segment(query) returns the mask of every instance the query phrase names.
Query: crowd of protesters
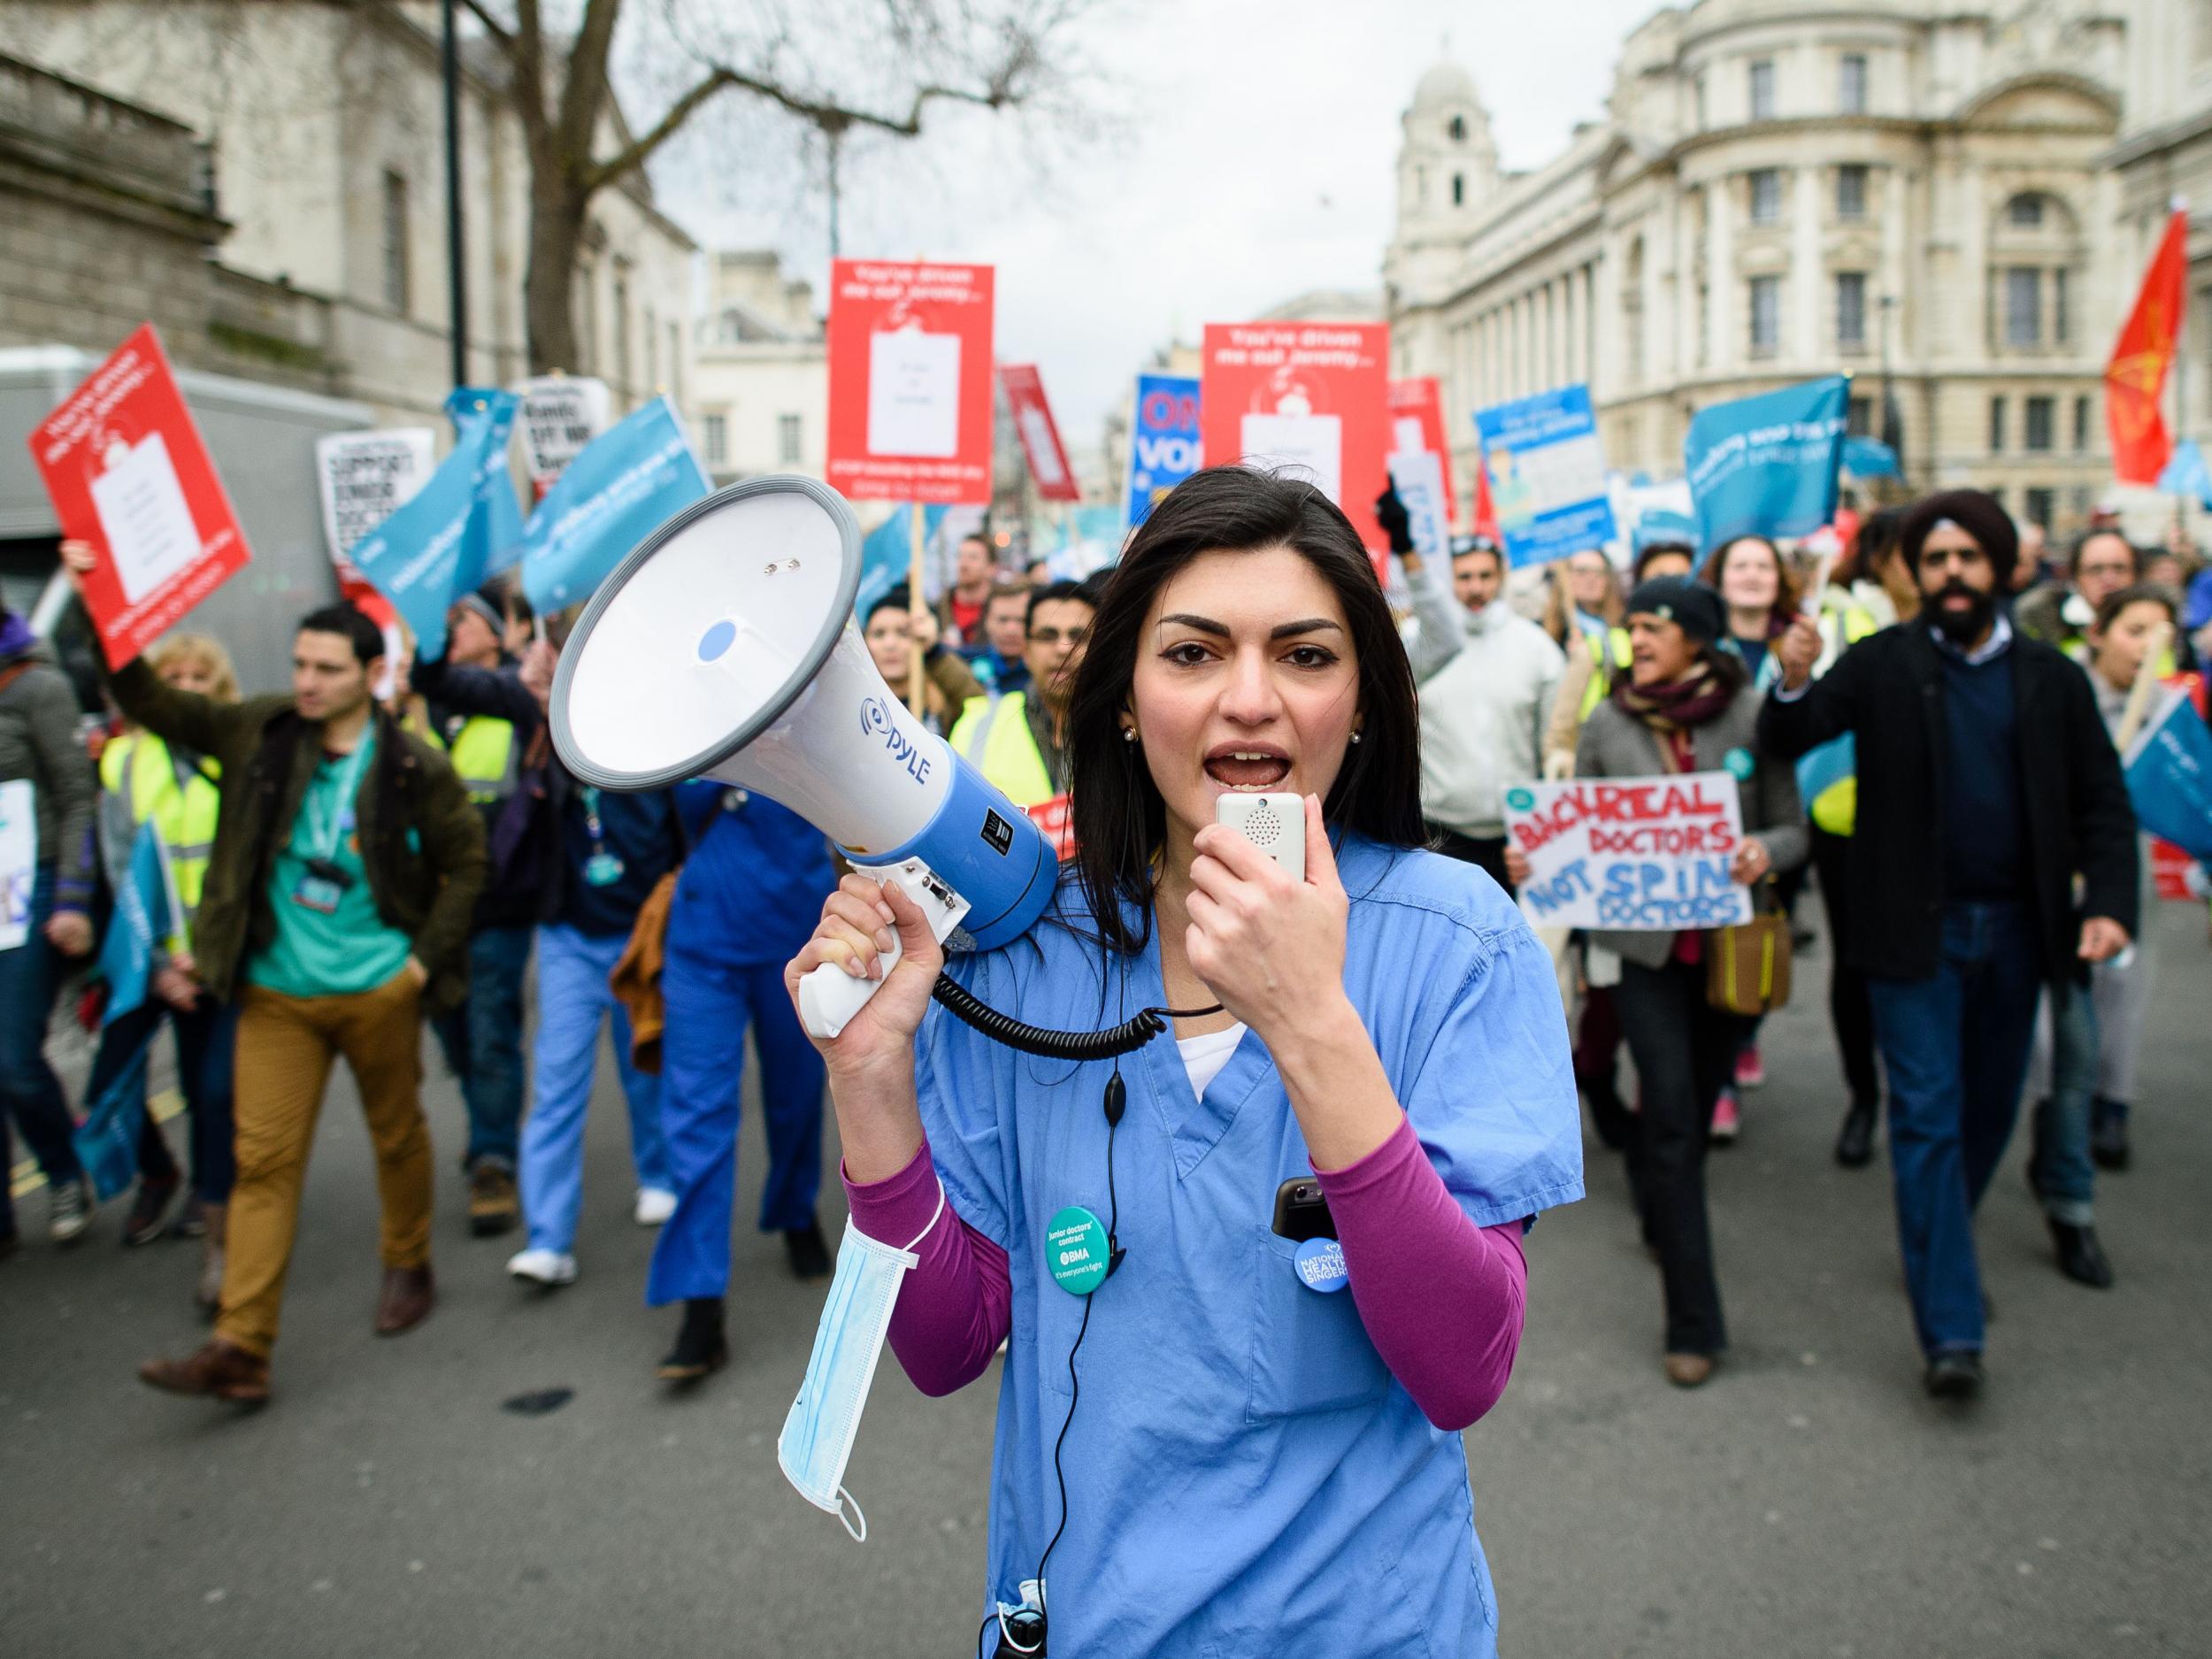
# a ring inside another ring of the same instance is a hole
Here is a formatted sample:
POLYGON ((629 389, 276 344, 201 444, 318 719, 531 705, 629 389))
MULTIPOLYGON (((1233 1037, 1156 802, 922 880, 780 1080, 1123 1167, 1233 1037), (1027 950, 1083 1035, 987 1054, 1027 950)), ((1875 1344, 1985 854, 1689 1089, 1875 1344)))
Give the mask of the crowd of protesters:
MULTIPOLYGON (((757 1219, 802 1279, 831 1271, 822 1226, 824 1061, 800 1029, 783 981, 839 879, 825 838, 776 803, 707 781, 640 794, 604 793, 570 776, 552 749, 545 709, 568 618, 531 618, 517 595, 488 588, 453 604, 441 656, 397 662, 378 626, 343 603, 304 617, 294 635, 289 692, 246 697, 219 641, 180 633, 110 676, 90 746, 75 695, 19 617, 0 616, 0 782, 30 781, 40 848, 25 942, 0 952, 0 1171, 18 1130, 44 1179, 51 1240, 81 1241, 96 1210, 62 1084, 44 1054, 52 1009, 148 826, 165 849, 177 926, 158 940, 146 1001, 102 1031, 86 1098, 107 1095, 166 1025, 185 1111, 185 1164, 146 1113, 120 1240, 199 1239, 191 1293, 214 1325, 198 1351, 141 1368, 154 1387, 250 1403, 265 1399, 309 1148, 334 1062, 346 1061, 373 1140, 382 1222, 376 1333, 407 1332, 433 1310, 432 1140, 421 1102, 421 1025, 429 1025, 466 1111, 459 1159, 473 1236, 520 1235, 505 1271, 544 1293, 577 1279, 585 1133, 606 1031, 627 1116, 635 1223, 658 1231, 645 1295, 680 1311, 658 1376, 692 1384, 725 1364, 741 1072, 751 1033, 770 1157, 757 1219)), ((1834 1157, 1856 1169, 1887 1141, 1910 1310, 1932 1394, 1963 1398, 1981 1386, 1985 1320, 1971 1218, 2029 1096, 2034 1183, 2063 1273, 2092 1287, 2116 1279, 2094 1228, 2094 1174, 2125 1168, 2153 965, 2149 849, 2137 831, 2115 749, 2142 675, 2172 698, 2211 617, 2212 587, 2099 524, 2047 571, 1993 497, 1955 489, 1847 525, 1835 565, 1753 534, 1701 549, 1669 534, 1639 539, 1625 569, 1588 548, 1524 586, 1494 543, 1469 537, 1424 560, 1393 495, 1377 503, 1402 577, 1404 642, 1419 698, 1419 810, 1434 851, 1479 866, 1509 892, 1530 871, 1508 833, 1506 790, 1527 779, 1732 772, 1745 833, 1730 874, 1794 917, 1806 886, 1819 887, 1843 1104, 1834 1157)), ((1599 1144, 1623 1154, 1626 1186, 1661 1279, 1663 1373, 1683 1387, 1707 1382, 1728 1345, 1706 1185, 1707 1154, 1744 1133, 1743 1100, 1766 1079, 1757 1017, 1709 995, 1707 932, 1582 933, 1553 939, 1579 1086, 1599 1144)), ((1106 580, 1020 580, 974 535, 933 609, 895 588, 856 620, 886 682, 1070 853, 1071 698, 1106 580)), ((0 1256, 18 1248, 19 1223, 0 1181, 0 1256)))

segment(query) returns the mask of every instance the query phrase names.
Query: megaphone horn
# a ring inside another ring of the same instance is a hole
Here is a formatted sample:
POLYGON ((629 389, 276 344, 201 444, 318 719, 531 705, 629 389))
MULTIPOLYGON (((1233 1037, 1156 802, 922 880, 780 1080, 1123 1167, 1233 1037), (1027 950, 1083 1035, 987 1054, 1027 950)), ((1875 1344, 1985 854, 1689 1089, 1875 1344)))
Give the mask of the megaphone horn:
MULTIPOLYGON (((780 802, 822 830, 861 872, 895 881, 922 907, 941 942, 960 925, 979 949, 991 949, 1026 932, 1049 901, 1057 874, 1055 856, 1034 823, 903 706, 876 670, 851 613, 861 574, 861 534, 849 503, 820 481, 795 475, 750 479, 719 490, 671 518, 629 554, 592 597, 562 654, 549 703, 554 748, 574 777, 605 789, 640 792, 703 776, 780 802)), ((802 981, 802 1022, 817 1037, 833 1038, 881 983, 825 965, 802 981)), ((886 975, 899 951, 883 956, 886 975)))

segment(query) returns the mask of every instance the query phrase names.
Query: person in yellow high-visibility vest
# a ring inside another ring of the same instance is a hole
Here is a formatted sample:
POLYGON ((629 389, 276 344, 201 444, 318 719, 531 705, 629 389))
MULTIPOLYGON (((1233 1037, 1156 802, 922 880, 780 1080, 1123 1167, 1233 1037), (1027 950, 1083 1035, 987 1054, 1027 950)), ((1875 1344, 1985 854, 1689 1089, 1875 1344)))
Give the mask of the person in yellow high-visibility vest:
MULTIPOLYGON (((234 1173, 232 1069, 235 1014, 198 985, 190 933, 204 882, 220 810, 218 763, 134 726, 107 742, 100 757, 99 847, 112 885, 119 891, 139 828, 150 824, 162 842, 175 903, 176 931, 159 941, 150 995, 139 1007, 118 1017, 103 1029, 86 1097, 95 1100, 139 1057, 165 1017, 176 1043, 179 1080, 188 1114, 192 1200, 176 1231, 204 1240, 196 1300, 211 1311, 219 1299, 227 1210, 234 1173)), ((150 1111, 143 1118, 139 1143, 140 1181, 126 1221, 123 1242, 140 1247, 159 1238, 184 1179, 150 1111)), ((240 696, 232 663, 220 642, 203 634, 179 634, 160 642, 148 656, 154 671, 167 684, 232 703, 240 696)))
POLYGON ((1028 690, 969 699, 948 741, 992 783, 1036 821, 1064 859, 1072 850, 1068 830, 1068 764, 1064 732, 1070 695, 1095 607, 1085 584, 1063 580, 1039 588, 1030 597, 1023 658, 1032 678, 1028 690))
POLYGON ((462 1164, 469 1180, 470 1227, 473 1236, 490 1237, 512 1230, 521 1217, 516 1175, 524 1094, 523 984, 531 950, 537 894, 536 872, 515 858, 522 826, 505 823, 518 790, 524 759, 512 722, 492 715, 456 711, 441 704, 438 693, 447 666, 495 671, 508 661, 502 641, 507 612, 497 595, 485 589, 463 595, 449 610, 447 647, 440 662, 418 665, 414 680, 428 697, 436 740, 483 820, 493 866, 472 917, 468 945, 469 987, 465 1002, 429 1022, 464 1095, 469 1127, 462 1164))

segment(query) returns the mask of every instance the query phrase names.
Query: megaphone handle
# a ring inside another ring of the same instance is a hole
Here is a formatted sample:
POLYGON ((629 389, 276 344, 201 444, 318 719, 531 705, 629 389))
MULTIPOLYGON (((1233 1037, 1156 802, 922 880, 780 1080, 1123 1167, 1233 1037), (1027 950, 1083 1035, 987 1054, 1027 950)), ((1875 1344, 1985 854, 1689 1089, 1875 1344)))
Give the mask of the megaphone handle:
POLYGON ((803 1025, 810 1035, 822 1041, 833 1041, 884 983, 902 954, 902 947, 895 932, 893 948, 878 955, 884 976, 879 979, 855 978, 840 966, 826 964, 806 973, 800 979, 799 1005, 803 1025))

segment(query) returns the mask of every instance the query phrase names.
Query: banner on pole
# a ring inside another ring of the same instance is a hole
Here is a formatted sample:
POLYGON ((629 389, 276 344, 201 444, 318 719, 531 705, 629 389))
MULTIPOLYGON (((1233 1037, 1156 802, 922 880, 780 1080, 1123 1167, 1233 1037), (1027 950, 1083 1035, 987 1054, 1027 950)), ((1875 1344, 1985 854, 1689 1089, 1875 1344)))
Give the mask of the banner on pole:
POLYGON ((1382 324, 1264 322, 1207 325, 1203 332, 1201 407, 1202 449, 1206 465, 1244 462, 1302 477, 1315 484, 1346 514, 1380 571, 1389 543, 1374 514, 1373 503, 1388 481, 1387 384, 1388 326, 1382 324))
POLYGON ((1040 496, 1048 501, 1071 503, 1080 500, 1080 491, 1073 476, 1035 365, 1002 365, 998 371, 1018 438, 1040 496))
POLYGON ((1195 378, 1146 374, 1137 379, 1125 518, 1131 529, 1143 522, 1156 503, 1201 465, 1201 382, 1195 378))
POLYGON ((1747 534, 1777 537, 1808 535, 1835 518, 1845 437, 1849 377, 1836 375, 1702 409, 1693 418, 1685 442, 1685 470, 1695 504, 1701 549, 1707 551, 1747 534))
POLYGON ((2212 733, 2187 695, 2171 695, 2147 725, 2124 759, 2125 780, 2139 826, 2200 862, 2212 861, 2212 733))
POLYGON ((1517 568, 1555 560, 1610 542, 1617 535, 1607 476, 1588 388, 1579 384, 1474 411, 1488 495, 1509 565, 1517 568))
POLYGON ((588 598, 621 558, 667 518, 706 495, 711 488, 671 403, 663 396, 656 398, 588 445, 563 473, 532 515, 524 538, 520 559, 524 590, 534 609, 541 616, 588 598))
POLYGON ((1730 873, 1742 836, 1737 783, 1725 771, 1677 775, 1512 784, 1503 793, 1507 833, 1530 861, 1532 874, 1518 893, 1523 913, 1534 926, 1632 931, 1704 929, 1738 925, 1752 919, 1751 895, 1730 873))
POLYGON ((142 326, 30 434, 29 446, 65 537, 91 543, 100 558, 84 581, 85 602, 110 669, 127 663, 250 559, 243 534, 151 323, 142 326))
POLYGON ((992 388, 994 271, 992 266, 840 259, 833 261, 826 336, 828 386, 827 481, 853 499, 988 505, 992 492, 992 388))
POLYGON ((490 526, 481 522, 495 507, 503 490, 509 512, 518 511, 505 460, 513 401, 507 393, 490 393, 506 404, 506 419, 491 419, 491 408, 457 419, 456 447, 410 499, 388 515, 350 550, 350 563, 413 630, 422 658, 438 658, 445 652, 447 611, 458 595, 482 584, 495 537, 490 526))
POLYGON ((611 410, 608 384, 595 378, 556 375, 526 379, 514 388, 524 452, 536 497, 540 498, 589 442, 607 428, 611 410))
POLYGON ((472 445, 478 457, 474 485, 477 511, 468 527, 467 563, 479 572, 476 582, 511 567, 518 557, 525 526, 509 463, 511 435, 519 403, 512 393, 492 388, 457 388, 446 397, 445 409, 455 427, 457 445, 472 445))

